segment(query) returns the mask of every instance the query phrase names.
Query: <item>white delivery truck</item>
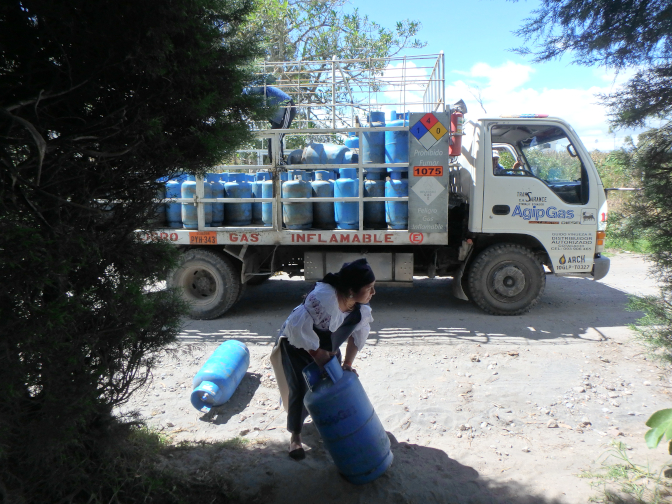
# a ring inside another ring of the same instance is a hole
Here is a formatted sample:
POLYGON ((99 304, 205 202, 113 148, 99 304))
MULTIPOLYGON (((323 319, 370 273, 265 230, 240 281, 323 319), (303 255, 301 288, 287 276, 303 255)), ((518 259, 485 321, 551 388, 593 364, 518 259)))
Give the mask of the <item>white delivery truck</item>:
POLYGON ((414 276, 451 276, 453 295, 472 301, 489 314, 518 315, 534 307, 544 292, 546 275, 603 278, 609 271, 609 259, 603 256, 608 206, 604 188, 587 150, 571 126, 561 119, 532 114, 465 120, 465 105, 445 106, 443 54, 411 58, 268 63, 260 72, 277 75, 275 85, 294 97, 298 118, 289 130, 261 130, 257 134, 274 145, 272 157, 263 164, 260 149, 256 164, 236 164, 216 168, 223 174, 266 172, 272 192, 263 197, 258 189, 252 198, 235 193, 206 198, 206 182, 197 176, 194 197, 169 200, 196 211, 197 223, 190 228, 162 227, 142 233, 144 240, 166 239, 183 250, 180 266, 169 277, 168 284, 179 287, 192 306, 191 317, 206 319, 219 317, 239 300, 247 283, 258 283, 280 270, 315 282, 353 258, 365 256, 373 267, 378 283, 412 286, 414 276), (207 205, 222 204, 225 211, 255 203, 264 204, 266 220, 259 224, 209 226, 207 205), (333 196, 288 197, 289 182, 314 178, 305 174, 327 171, 336 191, 333 196), (298 227, 290 223, 299 207, 310 210, 318 204, 332 205, 335 215, 332 229, 302 220, 298 227), (314 155, 329 148, 326 143, 357 145, 347 157, 314 155), (279 160, 279 142, 284 132, 287 140, 306 143, 304 147, 279 160), (368 213, 374 203, 385 209, 386 222, 372 225, 368 213), (395 123, 378 121, 381 110, 406 110, 395 123), (381 181, 393 190, 375 194, 366 188, 381 181), (379 152, 381 133, 385 139, 382 159, 379 152))

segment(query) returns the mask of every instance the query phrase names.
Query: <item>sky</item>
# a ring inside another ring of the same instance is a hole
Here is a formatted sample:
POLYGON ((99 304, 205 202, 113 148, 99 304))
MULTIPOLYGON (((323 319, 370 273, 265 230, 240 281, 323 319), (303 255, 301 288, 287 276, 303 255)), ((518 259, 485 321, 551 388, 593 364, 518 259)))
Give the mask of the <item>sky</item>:
POLYGON ((597 94, 613 92, 630 74, 617 74, 603 67, 586 67, 572 64, 569 56, 547 63, 532 63, 530 58, 517 55, 510 50, 523 45, 522 39, 513 34, 540 3, 536 0, 512 2, 503 0, 470 0, 461 2, 432 0, 354 0, 349 7, 357 7, 361 14, 387 28, 393 28, 397 21, 408 19, 420 21, 422 26, 417 38, 428 43, 424 49, 405 50, 401 55, 432 54, 443 51, 445 55, 446 101, 450 104, 462 99, 466 102, 469 110, 467 118, 489 117, 517 113, 537 113, 560 117, 568 121, 577 132, 588 149, 611 150, 622 146, 624 137, 637 133, 632 131, 609 132, 607 110, 599 104, 597 94), (485 112, 473 95, 478 87, 485 112))

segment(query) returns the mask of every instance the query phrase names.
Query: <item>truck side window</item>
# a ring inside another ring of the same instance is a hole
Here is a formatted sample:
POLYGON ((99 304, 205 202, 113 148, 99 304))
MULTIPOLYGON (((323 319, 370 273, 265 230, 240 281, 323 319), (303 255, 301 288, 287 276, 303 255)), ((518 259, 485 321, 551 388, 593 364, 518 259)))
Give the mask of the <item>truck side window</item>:
POLYGON ((516 175, 521 173, 541 179, 559 198, 569 204, 586 204, 589 199, 589 188, 587 172, 581 160, 566 133, 557 126, 531 124, 526 126, 514 125, 495 125, 492 129, 492 143, 506 143, 513 146, 518 157, 512 166, 503 171, 500 170, 500 175, 516 175))

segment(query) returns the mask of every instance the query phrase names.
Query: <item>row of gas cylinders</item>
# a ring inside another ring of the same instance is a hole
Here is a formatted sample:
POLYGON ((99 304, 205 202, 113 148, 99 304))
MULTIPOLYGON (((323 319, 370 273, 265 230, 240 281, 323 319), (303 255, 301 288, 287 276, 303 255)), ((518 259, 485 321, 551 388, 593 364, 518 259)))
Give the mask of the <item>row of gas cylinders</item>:
MULTIPOLYGON (((356 168, 340 168, 336 170, 319 170, 312 172, 301 170, 291 170, 281 173, 283 198, 342 197, 359 197, 359 182, 356 168)), ((284 226, 288 229, 359 229, 359 206, 357 202, 306 202, 284 203, 282 209, 284 226)), ((273 198, 273 183, 270 172, 260 171, 255 174, 243 173, 207 173, 204 185, 204 198, 273 198)), ((209 203, 204 205, 206 227, 258 225, 268 227, 273 226, 272 203, 209 203)), ((369 168, 365 176, 363 197, 408 197, 408 181, 405 177, 407 169, 369 168)), ((364 202, 364 227, 372 229, 406 229, 408 224, 408 205, 406 201, 364 202)), ((193 229, 198 228, 196 206, 191 203, 168 203, 166 207, 166 219, 169 227, 193 229)), ((171 180, 166 183, 166 197, 192 199, 196 193, 196 182, 194 176, 188 176, 185 181, 171 180)))

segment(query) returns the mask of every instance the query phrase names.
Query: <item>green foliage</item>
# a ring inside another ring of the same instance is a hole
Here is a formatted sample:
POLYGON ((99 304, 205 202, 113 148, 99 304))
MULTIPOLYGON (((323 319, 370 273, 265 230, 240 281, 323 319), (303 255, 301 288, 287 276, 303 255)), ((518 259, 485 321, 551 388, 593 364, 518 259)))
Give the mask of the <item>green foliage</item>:
POLYGON ((591 487, 600 487, 601 498, 591 498, 590 502, 604 502, 618 504, 622 504, 626 502, 631 502, 630 498, 634 497, 638 503, 659 504, 670 500, 672 485, 666 481, 662 474, 666 467, 664 467, 657 473, 652 471, 649 467, 634 463, 627 455, 627 447, 623 442, 612 441, 609 450, 601 458, 601 468, 598 472, 582 471, 579 477, 592 480, 591 487))
POLYGON ((541 6, 532 12, 533 16, 524 20, 521 28, 514 32, 527 43, 532 42, 536 48, 523 47, 516 51, 522 54, 533 55, 536 63, 558 58, 566 53, 571 53, 574 62, 584 65, 593 65, 597 64, 620 68, 668 60, 672 47, 672 5, 664 0, 629 0, 622 2, 579 0, 543 0, 541 6))
POLYGON ((154 353, 176 338, 184 308, 177 293, 153 288, 174 264, 177 250, 166 242, 141 240, 137 230, 148 227, 158 209, 153 200, 162 186, 156 179, 186 170, 201 173, 250 136, 246 117, 255 117, 257 101, 242 94, 243 84, 250 79, 248 64, 259 54, 252 39, 241 38, 241 25, 251 11, 251 1, 189 0, 131 2, 127 0, 10 0, 0 4, 0 136, 0 276, 4 280, 0 298, 0 494, 2 501, 88 501, 87 492, 104 481, 99 468, 106 467, 115 440, 124 435, 123 420, 112 417, 112 410, 144 384, 154 365, 154 353))
POLYGON ((637 321, 637 329, 641 338, 657 355, 662 360, 668 363, 672 363, 672 305, 667 298, 667 296, 657 297, 652 296, 644 297, 636 297, 632 296, 628 306, 629 311, 642 311, 646 315, 637 321))
POLYGON ((672 409, 666 409, 655 412, 647 421, 646 425, 651 428, 645 435, 645 439, 649 448, 656 448, 664 436, 668 441, 668 453, 672 456, 672 409))
POLYGON ((366 16, 361 16, 356 8, 351 12, 346 11, 347 0, 259 0, 257 9, 250 18, 249 30, 260 30, 263 34, 263 43, 266 50, 267 61, 289 61, 296 60, 328 62, 334 56, 340 59, 365 58, 380 58, 394 55, 407 48, 422 48, 425 44, 414 38, 421 27, 420 22, 408 20, 397 22, 393 30, 384 28, 366 16))

